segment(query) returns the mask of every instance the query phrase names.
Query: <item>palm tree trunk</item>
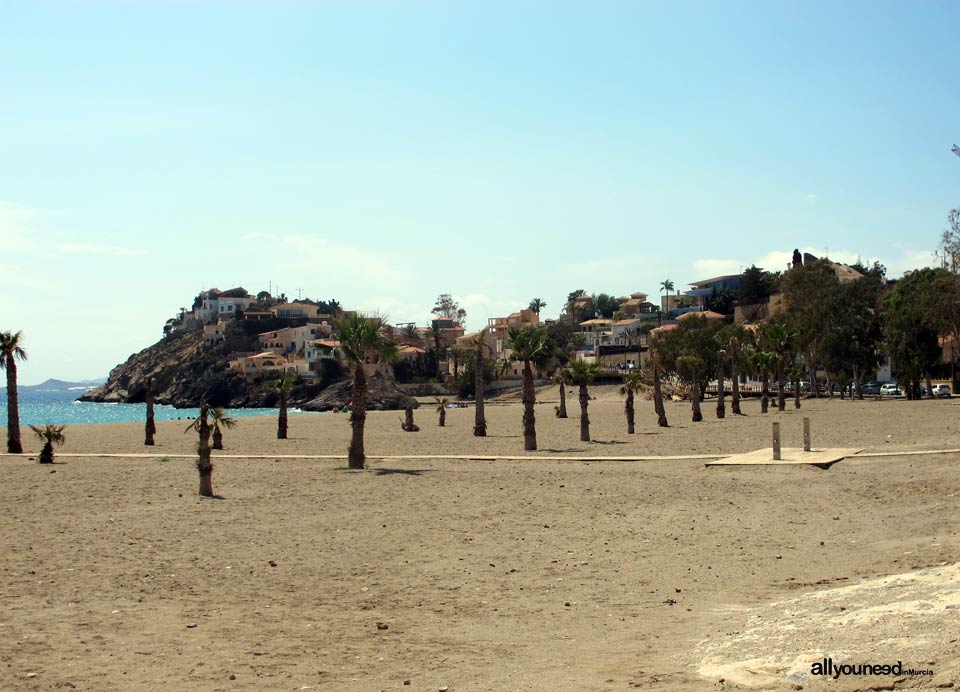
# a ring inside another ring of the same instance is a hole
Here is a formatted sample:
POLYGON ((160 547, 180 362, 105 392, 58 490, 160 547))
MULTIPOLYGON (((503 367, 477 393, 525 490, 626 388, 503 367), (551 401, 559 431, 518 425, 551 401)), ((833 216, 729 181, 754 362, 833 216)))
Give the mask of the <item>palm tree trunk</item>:
POLYGON ((581 410, 580 421, 580 441, 590 441, 589 423, 588 412, 589 396, 586 384, 579 384, 579 401, 581 410))
POLYGON ((439 415, 439 427, 445 427, 446 407, 441 404, 439 415))
POLYGON ((7 377, 7 399, 8 411, 7 434, 7 452, 13 454, 21 454, 23 451, 20 434, 17 383, 17 371, 14 354, 4 359, 7 377))
POLYGON ((145 446, 154 446, 156 429, 154 417, 154 383, 153 378, 148 378, 146 394, 146 411, 145 434, 145 446))
POLYGON ((654 356, 653 367, 653 376, 654 398, 655 410, 658 416, 658 425, 661 427, 669 427, 665 413, 665 409, 662 392, 659 367, 654 356))
POLYGON ((486 436, 486 422, 484 412, 484 383, 483 360, 482 349, 478 349, 476 367, 475 392, 475 413, 474 436, 486 436))
POLYGON ((222 432, 219 426, 215 425, 213 430, 212 437, 213 443, 212 448, 218 450, 223 450, 223 437, 222 432))
POLYGON ((716 412, 717 418, 721 419, 725 418, 725 398, 724 383, 725 378, 723 356, 719 356, 718 369, 717 402, 716 412))
POLYGON ((768 413, 769 403, 769 372, 764 368, 762 375, 761 404, 761 413, 764 414, 768 413))
POLYGON ((627 421, 627 434, 635 434, 635 420, 634 397, 634 393, 632 389, 628 389, 626 395, 625 410, 627 421))
POLYGON ((778 359, 778 384, 779 388, 778 397, 778 411, 785 411, 785 398, 786 394, 785 389, 785 380, 783 359, 782 357, 778 359))
POLYGON ((278 424, 277 439, 287 439, 288 424, 287 403, 287 399, 286 392, 281 391, 280 396, 278 419, 278 424))
POLYGON ((49 441, 44 444, 38 459, 38 462, 42 464, 52 464, 54 459, 53 445, 49 441))
POLYGON ((742 415, 740 404, 739 375, 737 364, 737 352, 733 349, 731 361, 731 388, 732 394, 731 407, 733 415, 742 415))
POLYGON ((210 429, 207 419, 207 412, 202 409, 200 414, 198 449, 198 459, 197 466, 199 474, 199 495, 205 497, 213 497, 212 478, 212 474, 213 466, 211 460, 210 437, 210 429))
POLYGON ((703 420, 700 403, 701 390, 700 389, 699 378, 694 377, 691 389, 692 409, 692 422, 699 422, 703 420))
POLYGON ((348 468, 353 469, 365 469, 364 432, 366 413, 367 386, 363 363, 358 361, 355 365, 353 386, 352 390, 353 404, 350 416, 350 421, 352 428, 351 440, 348 449, 348 468))
POLYGON ((801 408, 800 395, 800 383, 798 380, 794 380, 793 384, 794 388, 794 404, 797 409, 801 408))
POLYGON ((523 390, 522 392, 524 451, 537 450, 537 444, 535 422, 535 413, 534 409, 535 397, 532 368, 529 360, 523 361, 523 390))
POLYGON ((567 418, 568 416, 566 408, 565 393, 565 383, 561 381, 559 386, 560 402, 558 411, 557 416, 559 418, 567 418))

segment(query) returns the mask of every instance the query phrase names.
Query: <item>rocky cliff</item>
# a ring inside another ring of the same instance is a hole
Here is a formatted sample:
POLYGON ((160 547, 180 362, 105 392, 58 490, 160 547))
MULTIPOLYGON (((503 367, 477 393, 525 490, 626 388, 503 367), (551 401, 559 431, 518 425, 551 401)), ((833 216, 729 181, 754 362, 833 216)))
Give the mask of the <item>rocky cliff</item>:
MULTIPOLYGON (((232 350, 255 350, 255 345, 234 342, 209 349, 203 348, 201 331, 176 333, 137 353, 111 371, 106 383, 87 392, 81 397, 80 401, 103 402, 138 403, 145 401, 147 378, 154 377, 156 403, 183 407, 194 407, 205 401, 213 406, 233 407, 271 407, 276 405, 277 397, 270 382, 250 383, 228 368, 228 361, 232 350)), ((322 389, 321 384, 301 384, 294 387, 289 400, 290 406, 297 406, 316 397, 322 389)))

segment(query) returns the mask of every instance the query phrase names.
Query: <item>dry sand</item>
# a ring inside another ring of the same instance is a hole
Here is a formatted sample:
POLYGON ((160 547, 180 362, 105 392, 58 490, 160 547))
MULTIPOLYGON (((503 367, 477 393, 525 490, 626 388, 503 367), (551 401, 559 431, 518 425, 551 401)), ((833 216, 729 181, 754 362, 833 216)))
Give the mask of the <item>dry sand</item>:
MULTIPOLYGON (((0 609, 0 690, 422 690, 548 690, 871 689, 928 688, 956 680, 960 667, 960 615, 955 600, 960 543, 960 454, 847 459, 826 471, 806 466, 705 468, 703 461, 375 460, 375 454, 523 455, 519 403, 489 406, 490 437, 472 437, 473 409, 450 411, 443 429, 427 406, 416 413, 421 433, 401 432, 398 412, 370 413, 367 430, 368 471, 345 472, 343 459, 223 459, 215 462, 214 487, 224 500, 200 500, 192 460, 164 456, 192 452, 196 435, 183 433, 186 422, 160 422, 157 448, 142 447, 142 424, 71 426, 61 463, 47 468, 24 458, 1 457, 2 605, 0 609), (934 669, 933 677, 804 679, 817 653, 854 663, 903 659, 905 666, 934 669), (152 458, 68 458, 68 452, 148 452, 152 458), (897 589, 871 579, 900 574, 897 589), (940 569, 936 590, 921 570, 940 569), (869 616, 836 618, 843 607, 869 616)), ((804 400, 802 409, 760 416, 756 401, 745 404, 746 416, 715 420, 708 401, 703 424, 690 424, 688 404, 668 403, 671 429, 658 429, 650 402, 638 402, 636 436, 626 436, 621 402, 612 389, 598 389, 590 408, 594 443, 580 443, 575 396, 568 399, 571 419, 555 419, 556 390, 540 391, 538 455, 628 456, 738 453, 767 445, 771 420, 782 420, 785 446, 799 446, 802 416, 812 419, 814 445, 883 451, 960 448, 959 400, 854 402, 804 400)), ((345 414, 291 415, 290 440, 277 441, 272 418, 244 419, 225 435, 226 453, 343 454, 350 432, 345 414)))

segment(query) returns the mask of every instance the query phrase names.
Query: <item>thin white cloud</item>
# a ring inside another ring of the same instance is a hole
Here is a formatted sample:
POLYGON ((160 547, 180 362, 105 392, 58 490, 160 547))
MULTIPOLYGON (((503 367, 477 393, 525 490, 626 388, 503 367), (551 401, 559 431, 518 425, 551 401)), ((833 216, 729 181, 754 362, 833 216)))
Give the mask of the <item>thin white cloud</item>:
POLYGON ((719 259, 702 259, 694 262, 693 267, 694 273, 698 276, 702 276, 706 278, 735 274, 740 273, 744 267, 741 262, 735 260, 719 259))
POLYGON ((35 273, 27 272, 17 265, 2 264, 0 267, 0 287, 39 289, 52 289, 56 287, 53 283, 37 277, 35 273))
POLYGON ((815 206, 817 201, 817 195, 814 193, 809 193, 806 197, 807 201, 811 206, 815 206))
POLYGON ((133 256, 146 255, 145 251, 141 250, 109 245, 84 243, 61 243, 56 246, 58 251, 69 254, 109 256, 133 256))
POLYGON ((4 251, 9 253, 30 251, 36 247, 36 243, 30 236, 28 232, 28 220, 34 215, 32 211, 11 202, 0 200, 0 246, 4 251))
POLYGON ((300 271, 321 272, 328 277, 362 279, 372 288, 383 290, 395 282, 408 281, 414 279, 411 270, 398 259, 357 246, 332 243, 324 238, 318 238, 297 234, 288 234, 279 238, 285 250, 295 258, 295 263, 281 268, 290 271, 300 271))
MULTIPOLYGON (((801 253, 808 253, 817 257, 828 256, 831 261, 849 265, 859 262, 868 267, 877 261, 886 267, 888 278, 897 278, 907 271, 923 267, 935 266, 935 259, 932 252, 899 248, 897 254, 892 253, 884 257, 873 256, 867 257, 848 250, 830 250, 828 255, 821 249, 808 246, 800 249, 801 253)), ((792 252, 774 251, 755 258, 752 262, 738 264, 733 260, 701 260, 694 263, 694 267, 698 269, 701 263, 716 268, 724 266, 745 268, 751 264, 770 272, 786 271, 792 261, 792 252)), ((727 273, 734 273, 741 270, 737 268, 727 273)))

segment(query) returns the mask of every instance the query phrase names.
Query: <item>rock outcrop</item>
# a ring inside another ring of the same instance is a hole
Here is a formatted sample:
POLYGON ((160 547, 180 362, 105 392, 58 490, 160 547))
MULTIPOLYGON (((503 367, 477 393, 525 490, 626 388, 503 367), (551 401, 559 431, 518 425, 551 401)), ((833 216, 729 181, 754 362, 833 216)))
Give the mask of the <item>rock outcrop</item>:
MULTIPOLYGON (((397 385, 393 379, 376 373, 368 379, 368 395, 367 410, 400 410, 419 407, 419 402, 414 398, 404 393, 397 385)), ((301 408, 307 411, 331 411, 334 407, 343 408, 352 401, 352 379, 339 382, 328 387, 317 397, 303 404, 301 408)))

